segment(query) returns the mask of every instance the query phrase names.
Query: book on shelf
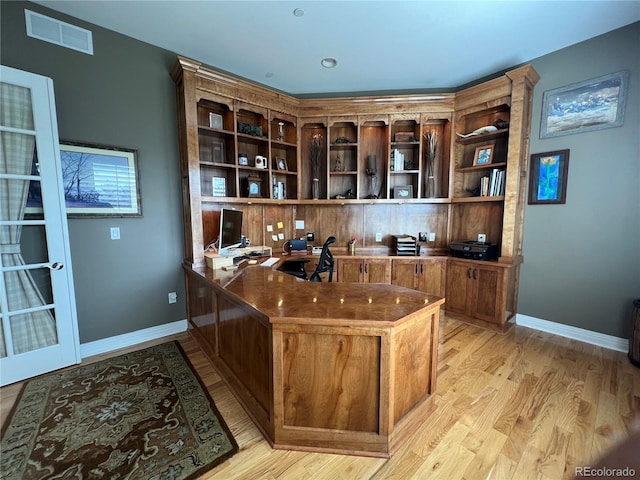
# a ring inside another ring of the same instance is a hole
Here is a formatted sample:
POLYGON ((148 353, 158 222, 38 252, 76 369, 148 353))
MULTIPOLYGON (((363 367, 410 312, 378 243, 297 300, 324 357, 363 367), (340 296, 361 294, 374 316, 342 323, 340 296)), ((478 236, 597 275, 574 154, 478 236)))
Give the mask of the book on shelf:
POLYGON ((405 157, 404 154, 397 149, 393 149, 391 153, 390 166, 390 171, 403 171, 405 167, 404 166, 404 161, 405 157))
POLYGON ((505 172, 503 169, 493 168, 489 176, 485 176, 480 179, 480 196, 499 196, 504 195, 504 182, 505 172))
POLYGON ((279 181, 274 175, 272 182, 272 190, 273 194, 272 195, 273 199, 281 200, 286 199, 286 186, 285 182, 279 181))

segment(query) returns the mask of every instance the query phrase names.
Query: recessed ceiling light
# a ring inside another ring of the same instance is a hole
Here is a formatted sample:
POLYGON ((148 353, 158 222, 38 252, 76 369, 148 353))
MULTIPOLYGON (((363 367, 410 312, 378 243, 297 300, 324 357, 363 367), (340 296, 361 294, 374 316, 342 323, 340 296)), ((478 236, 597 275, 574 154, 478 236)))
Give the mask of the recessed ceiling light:
POLYGON ((337 66, 337 60, 333 58, 327 57, 328 58, 323 58, 321 61, 321 65, 326 68, 333 68, 337 66))
POLYGON ((305 16, 304 15, 304 10, 300 8, 295 8, 293 12, 294 16, 299 17, 305 16))

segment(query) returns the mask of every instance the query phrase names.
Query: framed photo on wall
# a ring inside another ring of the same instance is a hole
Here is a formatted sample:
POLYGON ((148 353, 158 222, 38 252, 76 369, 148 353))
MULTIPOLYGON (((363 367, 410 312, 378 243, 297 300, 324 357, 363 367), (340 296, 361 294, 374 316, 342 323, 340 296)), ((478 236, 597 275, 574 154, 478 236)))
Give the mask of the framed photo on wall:
MULTIPOLYGON (((141 217, 142 213, 137 158, 137 151, 133 149, 100 145, 60 141, 61 170, 67 217, 72 218, 129 217, 141 217)), ((29 189, 29 194, 25 214, 38 217, 42 212, 42 200, 38 193, 40 183, 31 181, 29 189)), ((37 166, 34 158, 34 167, 37 175, 37 166)))
POLYGON ((564 204, 566 200, 567 180, 569 156, 569 149, 533 154, 530 159, 529 184, 529 193, 528 204, 564 204))
POLYGON ((60 141, 60 152, 64 192, 68 217, 107 217, 142 216, 141 209, 137 160, 137 151, 131 149, 99 145, 75 143, 60 141))
POLYGON ((620 126, 623 124, 629 73, 628 71, 621 71, 607 75, 547 91, 543 93, 543 104, 540 133, 540 138, 547 138, 620 126))

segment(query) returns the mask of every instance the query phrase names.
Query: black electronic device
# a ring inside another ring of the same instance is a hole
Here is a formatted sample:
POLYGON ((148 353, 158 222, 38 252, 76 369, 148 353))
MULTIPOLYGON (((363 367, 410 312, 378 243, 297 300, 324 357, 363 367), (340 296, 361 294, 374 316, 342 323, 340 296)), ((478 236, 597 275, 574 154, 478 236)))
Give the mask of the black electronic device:
POLYGON ((495 260, 498 255, 498 246, 494 244, 474 241, 455 241, 450 244, 450 250, 453 257, 463 258, 477 260, 495 260))
POLYGON ((233 257, 233 264, 236 265, 240 263, 244 260, 246 260, 250 258, 248 255, 241 255, 233 257))

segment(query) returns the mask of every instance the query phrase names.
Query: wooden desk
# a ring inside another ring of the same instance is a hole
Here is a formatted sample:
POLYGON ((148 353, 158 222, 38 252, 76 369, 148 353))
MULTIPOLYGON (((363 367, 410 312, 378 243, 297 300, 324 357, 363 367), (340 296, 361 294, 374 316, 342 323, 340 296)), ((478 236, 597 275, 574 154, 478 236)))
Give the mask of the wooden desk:
POLYGON ((430 397, 435 391, 439 311, 444 299, 397 286, 377 284, 315 283, 303 281, 272 269, 257 265, 245 267, 233 273, 186 268, 190 328, 234 394, 274 448, 293 449, 388 457, 424 420, 430 397))

